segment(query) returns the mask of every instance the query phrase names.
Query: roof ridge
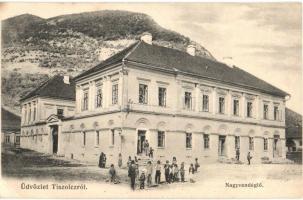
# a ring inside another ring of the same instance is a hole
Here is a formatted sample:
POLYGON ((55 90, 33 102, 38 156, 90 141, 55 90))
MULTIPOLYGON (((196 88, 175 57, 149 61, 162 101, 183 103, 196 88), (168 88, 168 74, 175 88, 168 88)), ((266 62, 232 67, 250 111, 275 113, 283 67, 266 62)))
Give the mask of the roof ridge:
POLYGON ((122 61, 123 63, 126 58, 127 60, 127 57, 131 55, 142 42, 143 41, 141 41, 137 42, 137 44, 125 55, 122 59, 122 61))
POLYGON ((38 87, 34 89, 26 95, 20 99, 23 100, 29 98, 27 97, 34 93, 37 92, 38 92, 46 86, 51 80, 55 79, 55 77, 60 76, 62 75, 57 74, 55 75, 52 77, 51 77, 47 80, 41 83, 38 87))

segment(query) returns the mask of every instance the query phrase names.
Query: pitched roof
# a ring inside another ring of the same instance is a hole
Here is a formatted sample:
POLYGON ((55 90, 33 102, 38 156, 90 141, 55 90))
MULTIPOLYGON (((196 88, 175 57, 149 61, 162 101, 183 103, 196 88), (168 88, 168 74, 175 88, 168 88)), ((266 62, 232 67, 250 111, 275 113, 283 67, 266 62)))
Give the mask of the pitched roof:
POLYGON ((185 52, 165 47, 155 45, 151 45, 144 42, 140 42, 134 44, 117 54, 113 56, 75 78, 79 78, 90 74, 91 73, 99 71, 109 65, 119 63, 123 60, 146 64, 173 71, 177 71, 194 75, 197 75, 206 78, 230 84, 257 90, 277 96, 285 97, 289 94, 266 82, 243 70, 237 67, 230 67, 223 63, 198 56, 192 56, 185 52))
POLYGON ((1 110, 1 129, 5 131, 20 131, 21 117, 9 111, 2 107, 1 110))
POLYGON ((63 80, 64 80, 64 76, 60 75, 55 75, 54 77, 43 83, 38 87, 32 91, 28 94, 21 98, 21 100, 24 100, 35 96, 44 97, 50 97, 59 99, 70 100, 75 100, 75 84, 74 80, 70 77, 70 84, 65 84, 63 80))

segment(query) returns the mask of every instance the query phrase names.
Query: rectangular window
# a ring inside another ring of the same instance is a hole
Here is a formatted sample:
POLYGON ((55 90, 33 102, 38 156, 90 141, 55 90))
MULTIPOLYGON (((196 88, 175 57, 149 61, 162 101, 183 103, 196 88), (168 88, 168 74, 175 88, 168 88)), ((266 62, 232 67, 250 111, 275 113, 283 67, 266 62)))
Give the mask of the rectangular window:
POLYGON ((158 92, 159 106, 164 107, 166 107, 166 88, 160 87, 159 86, 158 92))
POLYGON ((99 131, 96 131, 96 145, 99 145, 100 144, 100 140, 99 131))
POLYGON ((5 138, 5 142, 8 143, 10 143, 10 136, 6 136, 5 138))
POLYGON ((264 138, 264 151, 267 151, 268 149, 268 139, 266 138, 264 138))
POLYGON ((20 144, 20 136, 16 136, 16 143, 17 145, 20 144))
POLYGON ((27 109, 25 105, 24 112, 24 122, 27 122, 27 109))
POLYGON ((240 136, 235 136, 235 149, 239 149, 238 148, 240 149, 240 136))
POLYGON ((208 112, 209 110, 209 96, 207 95, 203 95, 202 102, 203 100, 202 105, 202 111, 204 112, 208 112))
POLYGON ((252 111, 253 107, 252 102, 247 102, 247 117, 252 117, 252 111))
POLYGON ((225 101, 224 97, 219 97, 219 112, 220 114, 224 114, 225 110, 225 101))
POLYGON ((112 105, 118 104, 118 84, 114 84, 113 86, 112 84, 112 105))
POLYGON ((114 146, 115 142, 115 132, 113 128, 111 131, 111 145, 114 146))
POLYGON ((96 108, 102 107, 102 97, 103 99, 102 92, 102 88, 100 87, 95 88, 97 89, 96 92, 96 108))
POLYGON ((158 131, 158 147, 165 147, 165 132, 163 131, 158 131))
POLYGON ((238 99, 234 99, 233 102, 233 115, 238 116, 239 116, 239 100, 238 99))
POLYGON ((209 149, 209 135, 207 134, 203 134, 204 145, 204 149, 209 149))
POLYGON ((274 106, 274 120, 279 120, 279 110, 278 106, 274 106))
POLYGON ((37 120, 36 119, 36 104, 34 102, 33 107, 34 107, 33 110, 34 108, 33 113, 33 121, 37 120))
POLYGON ((144 84, 139 84, 139 103, 142 104, 147 104, 148 102, 148 86, 144 84))
POLYGON ((249 150, 254 150, 254 141, 253 137, 249 137, 249 150))
POLYGON ((86 132, 82 132, 83 136, 83 146, 86 146, 86 132))
POLYGON ((83 93, 82 105, 82 109, 83 111, 88 110, 88 100, 89 96, 88 98, 89 93, 88 90, 84 90, 83 93))
POLYGON ((64 114, 64 110, 62 109, 57 109, 57 116, 63 116, 64 114))
POLYGON ((186 133, 186 148, 192 148, 192 133, 186 133))
POLYGON ((29 104, 29 112, 28 121, 31 122, 31 104, 29 104))
POLYGON ((265 104, 263 106, 263 119, 268 119, 268 106, 269 105, 265 104))
POLYGON ((191 110, 192 108, 192 96, 191 92, 185 92, 184 101, 184 108, 188 110, 191 110))

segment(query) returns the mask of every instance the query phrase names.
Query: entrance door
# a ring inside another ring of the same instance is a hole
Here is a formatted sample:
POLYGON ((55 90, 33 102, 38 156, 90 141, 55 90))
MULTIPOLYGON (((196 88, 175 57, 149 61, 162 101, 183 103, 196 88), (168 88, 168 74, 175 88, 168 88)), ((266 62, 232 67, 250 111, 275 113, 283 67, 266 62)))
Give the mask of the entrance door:
POLYGON ((225 154, 225 142, 226 136, 219 136, 219 140, 218 149, 219 156, 224 156, 225 154))
POLYGON ((55 126, 51 126, 52 134, 52 140, 53 154, 57 154, 58 150, 58 127, 56 124, 55 126))
POLYGON ((146 138, 146 131, 142 130, 138 130, 138 134, 137 149, 137 154, 142 154, 143 152, 143 148, 144 142, 146 138))
POLYGON ((281 149, 280 140, 280 136, 278 135, 274 135, 273 146, 273 157, 280 157, 281 155, 281 149))

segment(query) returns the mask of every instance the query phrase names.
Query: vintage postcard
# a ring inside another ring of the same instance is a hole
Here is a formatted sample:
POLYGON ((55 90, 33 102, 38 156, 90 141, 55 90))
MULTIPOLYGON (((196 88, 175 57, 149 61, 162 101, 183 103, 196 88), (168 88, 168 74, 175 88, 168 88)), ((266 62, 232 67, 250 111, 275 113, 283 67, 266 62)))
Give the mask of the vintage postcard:
POLYGON ((273 2, 245 3, 32 3, 8 3, 0 3, 1 39, 1 168, 0 198, 303 198, 302 164, 302 3, 273 2))

